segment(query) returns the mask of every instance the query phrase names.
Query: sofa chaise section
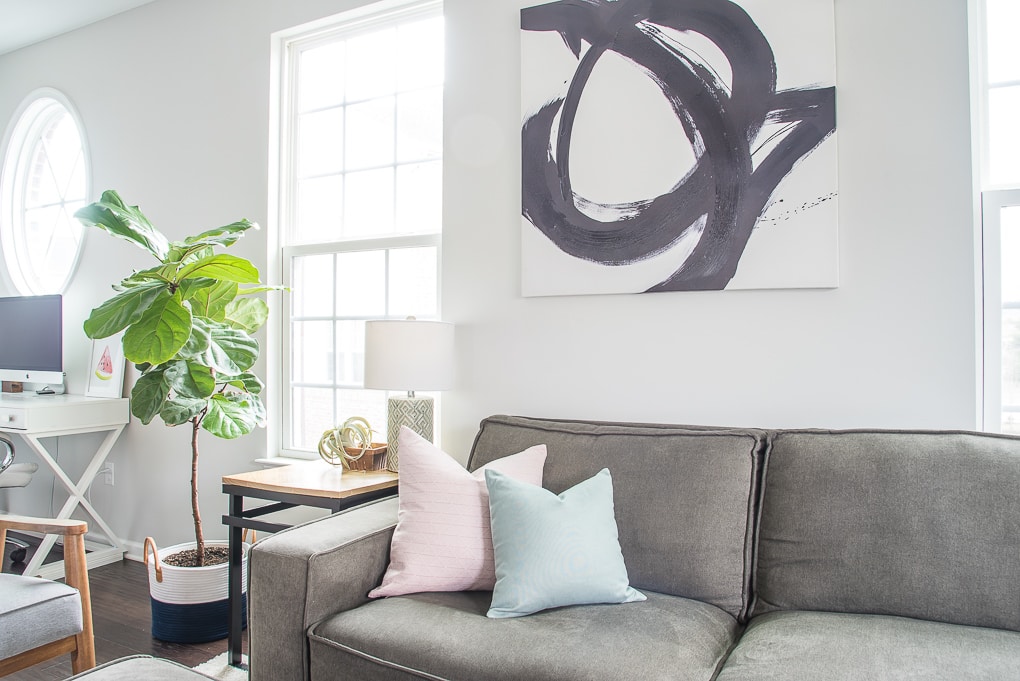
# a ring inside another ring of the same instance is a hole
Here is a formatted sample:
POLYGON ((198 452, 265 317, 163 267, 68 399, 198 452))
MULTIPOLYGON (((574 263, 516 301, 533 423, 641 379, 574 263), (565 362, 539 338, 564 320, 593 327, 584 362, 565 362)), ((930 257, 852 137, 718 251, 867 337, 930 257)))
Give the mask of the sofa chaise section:
POLYGON ((907 680, 944 681, 1020 681, 1020 634, 1005 630, 966 626, 884 615, 797 611, 783 611, 754 617, 725 663, 717 681, 861 681, 907 680))
POLYGON ((786 679, 1020 679, 1020 438, 964 432, 854 430, 850 431, 780 431, 773 435, 765 464, 757 559, 755 615, 723 669, 719 681, 786 679))

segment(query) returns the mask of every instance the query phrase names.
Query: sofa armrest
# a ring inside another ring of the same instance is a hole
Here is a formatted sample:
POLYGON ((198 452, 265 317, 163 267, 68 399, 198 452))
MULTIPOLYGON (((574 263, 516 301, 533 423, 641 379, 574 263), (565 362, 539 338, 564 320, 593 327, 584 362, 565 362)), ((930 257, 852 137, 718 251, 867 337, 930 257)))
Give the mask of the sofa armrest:
POLYGON ((307 631, 314 624, 330 615, 354 608, 368 601, 367 593, 381 582, 388 564, 390 543, 397 517, 397 498, 390 498, 361 506, 282 531, 255 544, 248 556, 248 590, 250 681, 308 680, 309 674, 307 631))

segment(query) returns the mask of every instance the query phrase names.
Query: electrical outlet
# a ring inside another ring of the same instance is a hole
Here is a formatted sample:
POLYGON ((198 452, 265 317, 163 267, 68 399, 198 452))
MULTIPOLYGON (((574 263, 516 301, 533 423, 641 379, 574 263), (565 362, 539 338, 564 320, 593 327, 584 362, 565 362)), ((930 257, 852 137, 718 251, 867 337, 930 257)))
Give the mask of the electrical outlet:
POLYGON ((108 462, 101 471, 104 475, 104 482, 106 485, 113 486, 115 485, 115 471, 113 462, 108 462))

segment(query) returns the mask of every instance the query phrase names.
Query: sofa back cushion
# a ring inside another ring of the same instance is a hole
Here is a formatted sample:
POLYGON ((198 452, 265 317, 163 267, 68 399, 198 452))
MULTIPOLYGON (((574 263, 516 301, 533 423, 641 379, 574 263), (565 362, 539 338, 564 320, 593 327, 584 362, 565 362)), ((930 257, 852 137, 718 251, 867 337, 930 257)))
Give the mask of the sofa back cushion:
POLYGON ((1020 438, 975 432, 859 431, 782 431, 775 434, 766 457, 757 557, 755 614, 776 610, 813 610, 894 615, 961 624, 1020 630, 1020 438))
POLYGON ((694 599, 716 605, 743 622, 749 611, 754 499, 756 500, 765 432, 749 430, 696 430, 683 426, 545 420, 521 417, 496 416, 483 420, 467 466, 473 470, 495 459, 537 444, 546 444, 547 454, 543 486, 557 494, 590 477, 605 467, 611 470, 620 543, 632 587, 694 599))

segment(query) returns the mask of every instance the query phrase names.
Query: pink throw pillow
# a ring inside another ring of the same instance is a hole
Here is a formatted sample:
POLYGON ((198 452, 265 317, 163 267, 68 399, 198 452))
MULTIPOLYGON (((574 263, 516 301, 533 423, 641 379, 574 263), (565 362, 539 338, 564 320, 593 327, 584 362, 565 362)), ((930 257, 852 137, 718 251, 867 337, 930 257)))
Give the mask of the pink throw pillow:
POLYGON ((401 427, 398 438, 400 456, 398 518, 391 544, 390 562, 381 585, 367 594, 372 598, 430 591, 492 590, 496 583, 485 469, 496 470, 518 480, 536 485, 542 484, 546 445, 536 445, 516 454, 493 461, 472 473, 447 454, 406 427, 401 427))

